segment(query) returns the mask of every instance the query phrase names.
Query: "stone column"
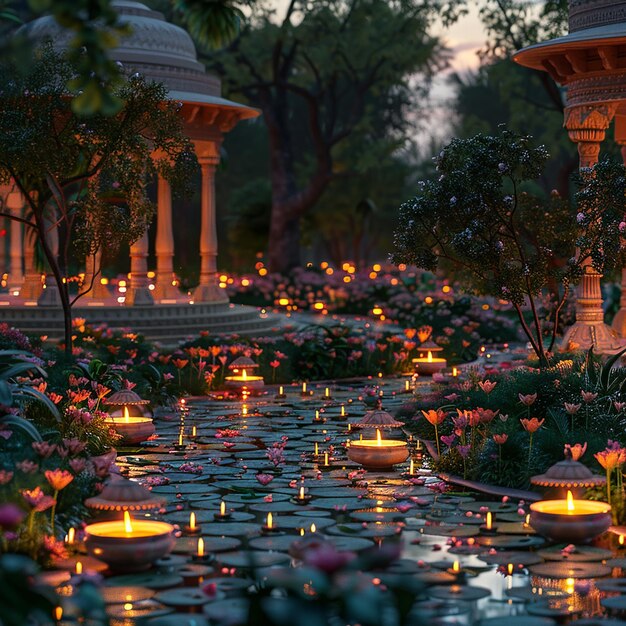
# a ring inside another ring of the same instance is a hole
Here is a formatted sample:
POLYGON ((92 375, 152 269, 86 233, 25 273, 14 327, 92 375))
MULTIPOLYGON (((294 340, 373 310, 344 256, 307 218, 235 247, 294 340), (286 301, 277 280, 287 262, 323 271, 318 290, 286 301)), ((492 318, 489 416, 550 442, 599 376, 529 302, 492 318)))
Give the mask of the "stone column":
POLYGON ((201 200, 201 219, 200 252, 201 260, 199 285, 194 292, 194 302, 222 302, 227 301, 225 294, 218 286, 216 261, 218 250, 216 219, 215 194, 215 181, 214 176, 218 158, 199 156, 199 161, 201 168, 202 179, 201 200))
MULTIPOLYGON (((623 267, 621 274, 621 288, 620 307, 613 320, 612 327, 622 338, 626 338, 626 267, 623 267)), ((626 167, 626 135, 622 138, 617 138, 617 124, 616 126, 616 140, 621 146, 621 153, 624 164, 626 167)))
POLYGON ((172 283, 176 280, 173 268, 174 244, 172 221, 172 206, 171 189, 167 180, 160 176, 158 180, 157 203, 157 227, 155 244, 156 262, 156 275, 155 288, 153 294, 155 300, 176 300, 180 295, 179 289, 172 283))
POLYGON ((110 293, 106 286, 101 283, 102 273, 101 275, 102 263, 102 249, 98 249, 96 253, 87 257, 85 261, 85 273, 83 283, 81 287, 81 291, 87 289, 91 283, 94 273, 99 272, 93 282, 93 286, 89 292, 85 294, 84 298, 90 301, 102 302, 106 300, 110 297, 110 293))
MULTIPOLYGON (((590 259, 585 259, 583 266, 583 277, 576 291, 576 321, 566 332, 561 345, 562 350, 580 349, 587 350, 592 346, 597 354, 614 352, 622 348, 622 342, 614 330, 604 323, 604 312, 602 307, 601 276, 593 267, 590 259)), ((605 133, 615 113, 616 104, 603 104, 601 105, 577 106, 566 109, 565 116, 565 123, 570 139, 577 144, 579 156, 579 165, 580 169, 592 167, 598 160, 601 143, 605 137, 605 133)))
MULTIPOLYGON (((24 276, 22 264, 23 260, 22 239, 22 223, 16 220, 10 219, 10 240, 8 289, 10 295, 19 295, 24 280, 24 276)), ((17 217, 22 217, 24 203, 22 195, 19 191, 13 191, 8 194, 6 201, 7 210, 13 215, 17 217)))
POLYGON ((148 287, 149 281, 147 274, 147 260, 149 247, 148 232, 146 231, 143 236, 130 246, 130 259, 131 263, 130 274, 130 286, 126 293, 125 305, 129 306, 137 306, 154 305, 154 300, 148 287))
POLYGON ((24 281, 20 295, 23 300, 37 301, 41 295, 43 287, 41 273, 37 269, 35 263, 35 245, 37 237, 33 229, 25 229, 24 236, 24 281))

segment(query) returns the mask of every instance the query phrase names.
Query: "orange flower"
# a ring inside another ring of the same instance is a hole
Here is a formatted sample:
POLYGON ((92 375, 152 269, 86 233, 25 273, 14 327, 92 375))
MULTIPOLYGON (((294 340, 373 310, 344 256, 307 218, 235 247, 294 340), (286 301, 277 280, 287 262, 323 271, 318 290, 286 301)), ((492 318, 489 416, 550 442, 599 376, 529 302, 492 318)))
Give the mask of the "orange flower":
POLYGON ((480 381, 478 384, 481 389, 481 390, 487 394, 491 393, 497 384, 497 382, 493 382, 488 380, 483 380, 485 381, 480 381))
POLYGON ((587 441, 583 444, 577 443, 573 445, 569 444, 565 444, 565 449, 564 451, 567 459, 568 453, 573 461, 578 461, 584 454, 587 448, 587 441))
POLYGON ((423 410, 421 411, 426 419, 431 425, 436 426, 440 424, 444 421, 445 417, 445 413, 441 410, 432 410, 432 409, 427 412, 423 410))
POLYGON ((48 482, 55 491, 59 491, 65 488, 74 478, 73 474, 65 470, 58 469, 54 470, 45 470, 45 476, 48 482))
POLYGON ((534 417, 530 419, 521 419, 520 421, 524 429, 531 434, 534 433, 542 426, 546 419, 540 419, 534 417))
POLYGON ((187 365, 189 361, 186 359, 172 359, 172 364, 178 369, 182 369, 187 365))
POLYGON ((407 339, 411 340, 412 339, 416 336, 418 330, 410 328, 406 328, 408 329, 404 329, 404 333, 407 338, 407 339))
POLYGON ((503 445, 507 440, 509 435, 505 434, 494 434, 493 437, 495 443, 499 445, 503 445))

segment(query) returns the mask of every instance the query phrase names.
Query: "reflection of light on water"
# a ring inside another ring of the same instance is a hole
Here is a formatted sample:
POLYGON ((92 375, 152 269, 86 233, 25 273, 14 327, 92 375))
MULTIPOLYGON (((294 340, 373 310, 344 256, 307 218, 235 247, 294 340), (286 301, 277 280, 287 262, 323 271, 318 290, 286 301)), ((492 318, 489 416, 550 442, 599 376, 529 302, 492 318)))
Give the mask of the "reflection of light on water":
POLYGON ((555 579, 540 577, 530 577, 534 593, 535 587, 541 594, 551 608, 565 609, 570 613, 582 612, 584 617, 598 615, 603 613, 599 600, 607 594, 602 594, 595 585, 594 579, 576 579, 572 577, 561 579, 555 579))

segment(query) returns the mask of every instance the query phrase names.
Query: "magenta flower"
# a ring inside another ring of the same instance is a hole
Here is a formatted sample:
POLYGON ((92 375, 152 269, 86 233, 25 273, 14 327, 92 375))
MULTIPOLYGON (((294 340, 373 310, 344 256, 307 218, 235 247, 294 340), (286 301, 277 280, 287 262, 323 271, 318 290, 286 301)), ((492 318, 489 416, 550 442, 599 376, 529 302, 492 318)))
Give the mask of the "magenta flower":
POLYGON ((56 500, 52 497, 45 494, 38 485, 34 490, 22 490, 21 493, 27 504, 36 512, 41 512, 46 510, 55 504, 56 500))
POLYGON ((4 530, 10 530, 15 528, 21 524, 26 514, 22 509, 13 503, 7 503, 0 505, 0 527, 4 530))

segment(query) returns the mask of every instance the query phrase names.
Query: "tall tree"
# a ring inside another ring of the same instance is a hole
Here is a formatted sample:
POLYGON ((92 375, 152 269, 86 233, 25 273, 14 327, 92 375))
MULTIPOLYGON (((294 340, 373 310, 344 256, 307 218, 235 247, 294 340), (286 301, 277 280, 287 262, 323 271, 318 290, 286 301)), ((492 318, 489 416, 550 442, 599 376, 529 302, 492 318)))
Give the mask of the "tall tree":
MULTIPOLYGON (((116 115, 95 114, 87 119, 76 115, 67 85, 77 74, 77 67, 70 61, 47 46, 37 51, 31 64, 25 69, 11 56, 0 61, 0 183, 14 186, 26 203, 25 215, 17 215, 0 206, 0 216, 20 221, 35 233, 55 280, 64 314, 66 351, 71 352, 71 306, 82 293, 72 297, 67 279, 69 262, 72 253, 82 260, 106 247, 109 251, 121 243, 132 243, 143 234, 155 208, 146 193, 147 183, 159 173, 179 189, 189 180, 197 164, 191 144, 184 134, 176 103, 166 100, 167 89, 156 83, 149 83, 136 75, 112 88, 110 93, 124 104, 116 115), (57 232, 60 240, 57 253, 55 242, 57 232)), ((99 268, 90 268, 93 277, 98 276, 99 268)))
POLYGON ((401 144, 412 122, 409 106, 417 108, 428 87, 428 77, 445 62, 439 41, 428 33, 430 22, 443 5, 413 0, 318 0, 313 3, 302 0, 292 0, 280 17, 271 2, 259 0, 249 7, 251 14, 239 35, 226 49, 209 57, 206 63, 222 76, 227 93, 241 97, 261 109, 269 135, 272 199, 268 254, 270 268, 275 271, 285 271, 299 264, 300 219, 311 210, 334 179, 349 175, 356 165, 343 163, 337 158, 347 138, 359 136, 361 156, 365 160, 401 144), (381 118, 374 111, 403 112, 388 121, 383 133, 374 123, 381 118), (305 128, 307 135, 297 142, 296 137, 305 128))

